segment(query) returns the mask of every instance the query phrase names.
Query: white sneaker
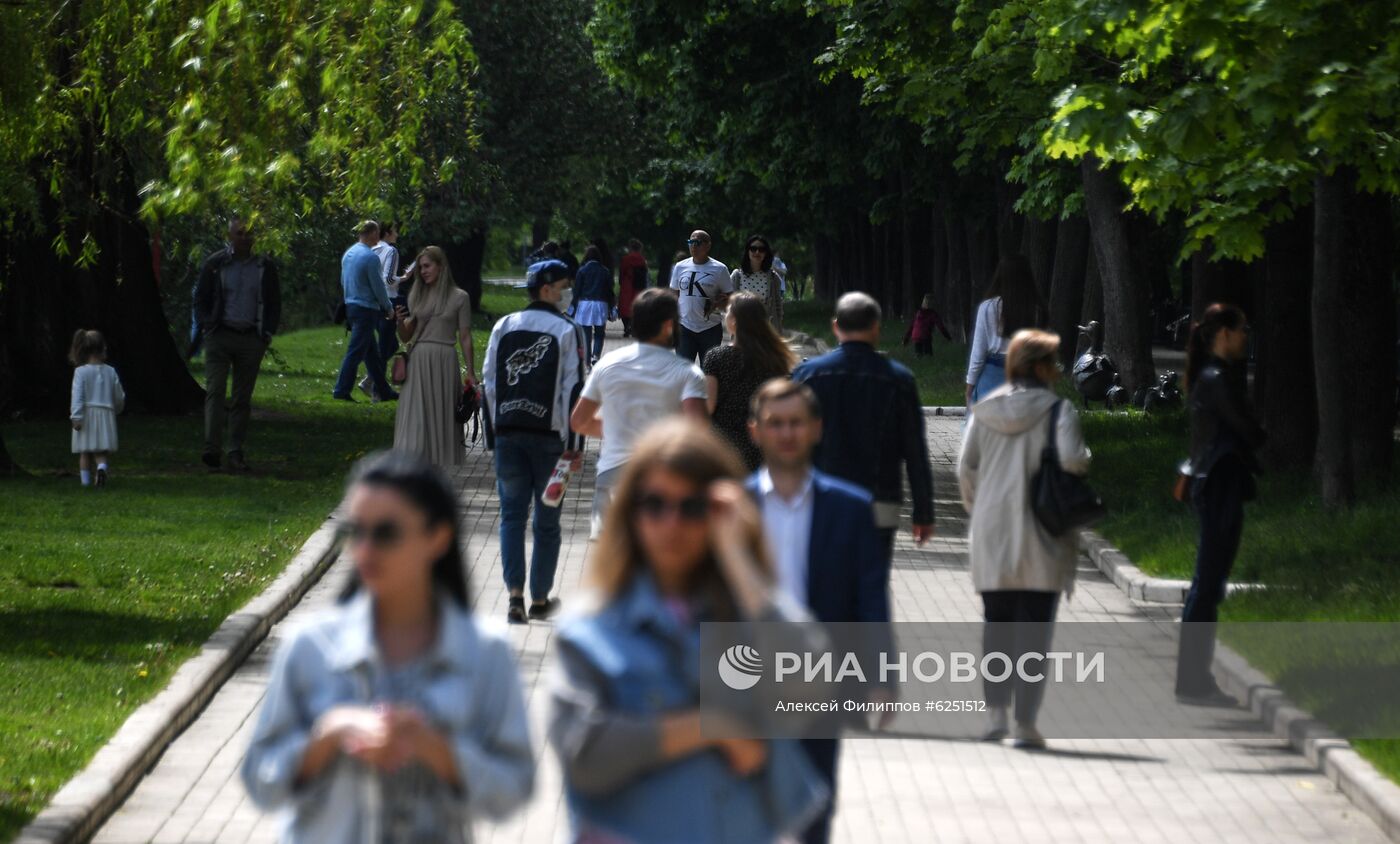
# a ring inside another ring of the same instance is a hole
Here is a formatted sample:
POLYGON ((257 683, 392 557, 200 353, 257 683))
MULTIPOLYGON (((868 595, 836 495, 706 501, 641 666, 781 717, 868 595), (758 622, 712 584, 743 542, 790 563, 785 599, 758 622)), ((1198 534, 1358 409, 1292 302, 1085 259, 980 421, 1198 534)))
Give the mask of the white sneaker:
POLYGON ((1033 724, 1017 723, 1014 741, 1014 747, 1022 749, 1042 750, 1046 748, 1046 740, 1033 724))
POLYGON ((987 711, 989 718, 989 727, 982 740, 989 742, 997 742, 1007 737, 1009 733, 1009 708, 1004 706, 988 706, 987 711))

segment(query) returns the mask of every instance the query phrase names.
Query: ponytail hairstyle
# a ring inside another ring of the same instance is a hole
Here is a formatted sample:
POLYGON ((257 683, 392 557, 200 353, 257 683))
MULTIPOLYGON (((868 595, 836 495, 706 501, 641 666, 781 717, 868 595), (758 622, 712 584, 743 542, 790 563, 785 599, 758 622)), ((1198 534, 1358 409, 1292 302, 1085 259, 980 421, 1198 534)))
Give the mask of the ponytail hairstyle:
POLYGON ((1246 317, 1242 309, 1237 306, 1223 303, 1213 303, 1206 308, 1199 320, 1192 323, 1188 339, 1186 373, 1184 387, 1188 394, 1211 354, 1215 339, 1220 330, 1227 328, 1233 330, 1239 329, 1246 323, 1246 317))
POLYGON ((107 354, 107 348, 104 336, 98 330, 91 330, 79 329, 74 333, 68 356, 68 360, 72 366, 77 367, 84 365, 94 356, 98 356, 105 361, 107 354))
MULTIPOLYGON (((446 524, 451 530, 451 539, 444 554, 433 563, 431 574, 434 596, 447 598, 463 610, 469 609, 468 588, 461 548, 457 498, 449 481, 438 468, 417 455, 396 451, 376 453, 362 459, 351 472, 350 487, 364 486, 391 490, 399 495, 413 507, 422 513, 429 529, 446 524)), ((344 603, 359 591, 361 584, 358 574, 353 574, 337 600, 344 603)))

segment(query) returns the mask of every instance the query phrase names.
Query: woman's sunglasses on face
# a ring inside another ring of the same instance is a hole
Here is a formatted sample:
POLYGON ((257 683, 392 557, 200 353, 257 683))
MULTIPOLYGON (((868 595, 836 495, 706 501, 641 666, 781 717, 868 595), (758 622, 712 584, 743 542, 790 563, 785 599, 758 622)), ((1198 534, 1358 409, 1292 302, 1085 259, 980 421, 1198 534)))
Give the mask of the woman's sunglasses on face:
POLYGON ((761 245, 756 244, 748 247, 748 252, 752 254, 765 254, 769 251, 767 248, 761 245))
POLYGON ((659 521, 676 512, 681 520, 693 522, 703 520, 709 512, 709 500, 706 496, 698 494, 679 499, 671 499, 655 493, 645 493, 638 500, 637 511, 643 518, 659 521))
POLYGON ((405 530, 401 524, 392 520, 383 520, 371 524, 355 521, 346 523, 343 528, 349 545, 354 546, 366 541, 373 548, 380 550, 388 550, 399 544, 405 536, 405 530))

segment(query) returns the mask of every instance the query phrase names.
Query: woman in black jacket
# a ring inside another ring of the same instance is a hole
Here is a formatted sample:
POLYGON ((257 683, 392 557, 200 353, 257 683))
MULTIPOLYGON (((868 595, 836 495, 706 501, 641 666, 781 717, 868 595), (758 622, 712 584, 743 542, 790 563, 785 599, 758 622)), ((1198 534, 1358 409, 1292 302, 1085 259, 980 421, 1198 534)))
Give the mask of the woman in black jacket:
POLYGON ((1245 502, 1255 496, 1254 476, 1259 468, 1255 452, 1265 437, 1248 398, 1245 363, 1249 330, 1245 314, 1237 306, 1212 303, 1192 327, 1188 349, 1187 372, 1191 434, 1189 467, 1191 500, 1201 522, 1195 573, 1183 609, 1176 687, 1178 701, 1194 705, 1235 706, 1237 701, 1220 690, 1211 672, 1218 607, 1225 596, 1227 581, 1240 544, 1245 502))

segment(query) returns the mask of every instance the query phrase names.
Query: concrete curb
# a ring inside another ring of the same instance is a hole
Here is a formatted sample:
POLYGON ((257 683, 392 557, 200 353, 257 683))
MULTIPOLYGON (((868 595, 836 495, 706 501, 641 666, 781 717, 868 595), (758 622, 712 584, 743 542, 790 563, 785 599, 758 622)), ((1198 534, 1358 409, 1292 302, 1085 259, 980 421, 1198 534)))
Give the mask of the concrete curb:
POLYGON ((926 417, 956 417, 961 418, 966 416, 967 408, 963 406, 924 406, 922 409, 926 417))
POLYGON ((1310 714, 1294 705, 1268 677, 1253 667, 1239 654, 1223 644, 1217 644, 1214 665, 1218 682, 1225 691, 1246 702, 1249 710, 1327 777, 1360 811, 1373 820, 1391 841, 1400 842, 1400 786, 1383 775, 1354 749, 1347 740, 1338 736, 1310 714))
MULTIPOLYGON (((1391 841, 1400 842, 1400 786, 1381 774, 1352 748, 1349 742, 1288 700, 1272 680, 1249 664, 1247 660, 1227 646, 1217 643, 1214 665, 1217 680, 1223 689, 1246 703, 1250 711, 1329 779, 1362 812, 1374 821, 1391 841)), ((1132 599, 1181 604, 1189 587, 1189 581, 1150 577, 1136 567, 1126 555, 1093 530, 1084 530, 1079 533, 1084 549, 1096 566, 1132 599)), ((1229 584, 1229 592, 1263 588, 1260 584, 1229 584)))
POLYGON ((56 793, 44 810, 18 834, 17 844, 48 844, 87 840, 128 796, 172 741, 194 720, 238 666, 265 637, 273 625, 289 612, 338 557, 341 547, 334 513, 308 538, 287 568, 261 593, 227 618, 206 642, 199 653, 181 665, 165 689, 130 715, 111 739, 96 754, 88 765, 56 793))
MULTIPOLYGON (((1081 546, 1100 571, 1133 600, 1161 603, 1184 603, 1190 586, 1190 581, 1152 577, 1133 564, 1131 560, 1106 539, 1093 530, 1082 530, 1080 534, 1081 546)), ((1230 583, 1227 587, 1227 594, 1264 588, 1260 584, 1246 583, 1230 583)))

